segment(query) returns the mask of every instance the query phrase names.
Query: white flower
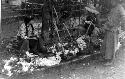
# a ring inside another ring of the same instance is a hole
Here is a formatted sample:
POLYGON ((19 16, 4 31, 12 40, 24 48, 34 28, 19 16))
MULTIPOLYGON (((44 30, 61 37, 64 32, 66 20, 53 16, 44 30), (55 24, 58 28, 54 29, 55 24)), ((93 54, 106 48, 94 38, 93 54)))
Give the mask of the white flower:
POLYGON ((76 53, 80 52, 79 51, 78 47, 77 49, 76 47, 74 51, 76 52, 74 53, 76 53))
POLYGON ((64 46, 68 45, 68 43, 63 43, 63 47, 64 46))
POLYGON ((54 47, 52 50, 52 53, 55 53, 57 51, 54 47))
POLYGON ((14 57, 12 57, 8 60, 4 60, 5 63, 4 68, 2 71, 5 72, 3 71, 7 71, 7 75, 10 76, 13 74, 12 71, 12 69, 15 67, 10 64, 13 64, 15 60, 16 62, 18 59, 14 57))
POLYGON ((49 60, 56 61, 56 57, 54 56, 50 57, 48 57, 49 60))
POLYGON ((82 51, 85 47, 86 49, 86 43, 83 39, 83 37, 81 37, 76 40, 78 44, 78 46, 82 51))
POLYGON ((70 53, 74 55, 75 53, 75 51, 71 50, 70 49, 70 53))
POLYGON ((27 58, 28 57, 35 57, 37 55, 34 55, 31 53, 28 52, 30 51, 26 51, 27 58))
POLYGON ((58 43, 58 46, 61 47, 63 45, 60 43, 58 43))
POLYGON ((67 55, 69 52, 69 50, 64 50, 65 55, 67 55))
POLYGON ((30 63, 26 62, 23 58, 20 58, 20 61, 16 64, 23 66, 21 67, 22 71, 22 72, 26 72, 29 71, 29 70, 33 64, 31 61, 30 63))
POLYGON ((44 58, 36 58, 35 63, 36 66, 44 66, 43 59, 44 58))

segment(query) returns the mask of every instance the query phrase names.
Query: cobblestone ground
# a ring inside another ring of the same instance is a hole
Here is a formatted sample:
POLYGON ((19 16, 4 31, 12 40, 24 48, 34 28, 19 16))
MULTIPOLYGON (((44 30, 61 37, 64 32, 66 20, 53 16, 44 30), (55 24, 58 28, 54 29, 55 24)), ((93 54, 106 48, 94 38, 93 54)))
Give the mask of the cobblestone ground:
POLYGON ((97 56, 90 57, 83 60, 78 61, 73 63, 68 64, 56 67, 50 68, 46 70, 36 71, 32 73, 28 74, 27 72, 27 74, 23 74, 15 75, 9 78, 3 75, 0 75, 0 79, 125 79, 125 55, 124 51, 125 53, 125 49, 123 46, 122 49, 121 47, 117 53, 117 56, 115 60, 114 59, 114 64, 113 64, 110 66, 106 66, 103 64, 105 63, 100 61, 100 56, 97 55, 97 56))

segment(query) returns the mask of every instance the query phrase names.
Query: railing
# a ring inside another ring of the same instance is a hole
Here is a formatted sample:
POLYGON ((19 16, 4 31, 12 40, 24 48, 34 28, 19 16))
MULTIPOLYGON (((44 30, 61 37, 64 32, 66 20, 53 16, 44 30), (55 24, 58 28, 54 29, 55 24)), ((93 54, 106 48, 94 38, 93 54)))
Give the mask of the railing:
MULTIPOLYGON (((6 14, 3 18, 2 16, 2 22, 3 24, 6 23, 14 22, 15 20, 15 22, 21 20, 23 20, 21 19, 25 16, 25 12, 23 11, 30 11, 30 10, 34 13, 31 13, 35 16, 39 16, 40 14, 40 12, 36 13, 34 12, 37 12, 32 10, 42 11, 41 10, 41 9, 44 4, 34 3, 27 2, 25 3, 29 4, 33 5, 31 4, 35 5, 39 5, 42 7, 38 8, 37 7, 35 8, 30 8, 18 9, 20 8, 16 9, 15 9, 8 11, 4 12, 8 15, 6 17, 6 14)), ((77 8, 78 6, 82 7, 81 6, 85 6, 85 3, 75 2, 74 3, 76 4, 74 4, 64 5, 67 6, 67 7, 71 6, 72 12, 81 12, 85 10, 84 7, 82 8, 77 8)), ((59 8, 60 10, 60 7, 65 6, 63 5, 56 5, 54 6, 58 9, 59 8)), ((59 13, 58 11, 56 12, 59 13)))

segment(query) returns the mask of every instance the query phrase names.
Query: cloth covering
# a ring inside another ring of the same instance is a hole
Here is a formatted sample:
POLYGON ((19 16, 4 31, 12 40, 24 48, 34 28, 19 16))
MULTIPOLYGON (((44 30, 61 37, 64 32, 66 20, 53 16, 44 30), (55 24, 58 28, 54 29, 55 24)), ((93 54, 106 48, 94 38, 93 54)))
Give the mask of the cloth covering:
POLYGON ((111 31, 106 31, 104 39, 104 43, 103 47, 104 45, 103 51, 106 51, 104 52, 105 54, 104 55, 105 59, 112 59, 115 54, 116 50, 117 52, 118 39, 118 33, 116 31, 115 33, 111 31))
POLYGON ((107 29, 106 29, 103 45, 103 50, 101 50, 105 53, 104 54, 105 59, 111 59, 115 57, 115 54, 118 48, 118 40, 119 42, 118 37, 118 32, 119 34, 118 29, 120 26, 120 21, 122 21, 123 17, 124 12, 123 14, 124 10, 125 11, 122 6, 123 5, 118 4, 120 5, 118 5, 114 8, 113 8, 108 16, 108 20, 106 26, 107 29))

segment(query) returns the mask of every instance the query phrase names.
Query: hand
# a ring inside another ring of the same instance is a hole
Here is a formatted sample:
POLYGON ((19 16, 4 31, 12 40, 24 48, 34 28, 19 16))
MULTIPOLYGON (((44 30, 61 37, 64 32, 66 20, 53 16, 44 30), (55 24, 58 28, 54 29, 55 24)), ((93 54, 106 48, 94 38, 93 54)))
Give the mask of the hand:
POLYGON ((28 39, 28 37, 26 36, 24 36, 24 39, 28 39))
POLYGON ((91 24, 93 22, 89 21, 85 21, 85 23, 91 24))

